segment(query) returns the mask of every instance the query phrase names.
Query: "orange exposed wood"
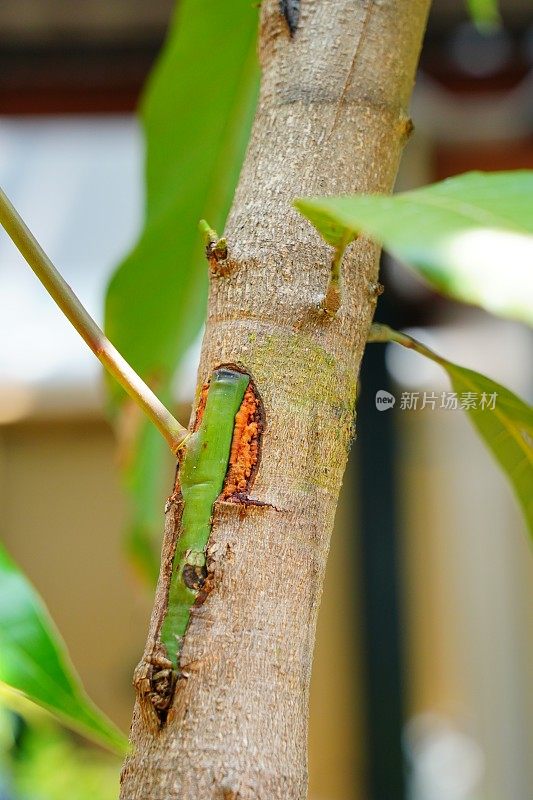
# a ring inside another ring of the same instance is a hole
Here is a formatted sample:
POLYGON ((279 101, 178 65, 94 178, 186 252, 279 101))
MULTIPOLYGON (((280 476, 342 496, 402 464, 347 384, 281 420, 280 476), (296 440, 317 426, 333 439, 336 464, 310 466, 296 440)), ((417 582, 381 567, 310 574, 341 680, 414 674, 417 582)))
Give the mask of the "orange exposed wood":
POLYGON ((261 419, 259 403, 251 383, 245 393, 243 402, 236 416, 227 476, 222 494, 224 499, 247 491, 257 463, 259 454, 259 436, 261 424, 261 419))
POLYGON ((196 431, 201 423, 207 400, 207 396, 209 387, 209 381, 203 384, 200 395, 197 408, 194 426, 194 430, 196 431))

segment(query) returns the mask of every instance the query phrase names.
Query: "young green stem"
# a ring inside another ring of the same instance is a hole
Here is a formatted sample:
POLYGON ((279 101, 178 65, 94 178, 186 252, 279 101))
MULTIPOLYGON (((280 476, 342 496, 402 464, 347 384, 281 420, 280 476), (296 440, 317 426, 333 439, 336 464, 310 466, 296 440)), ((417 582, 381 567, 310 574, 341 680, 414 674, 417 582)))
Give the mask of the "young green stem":
POLYGON ((209 224, 205 219, 200 219, 198 226, 199 230, 203 235, 206 246, 215 242, 220 238, 217 233, 209 224))
POLYGON ((202 234, 203 235, 206 247, 206 254, 209 259, 214 259, 216 262, 226 260, 228 253, 227 242, 224 237, 220 237, 216 231, 210 227, 206 220, 202 219, 199 222, 199 229, 202 234))
POLYGON ((189 434, 188 430, 177 421, 140 377, 118 352, 83 306, 70 287, 56 269, 3 191, 0 188, 0 222, 20 252, 50 295, 107 370, 113 376, 156 426, 174 452, 181 448, 189 434))
POLYGON ((406 334, 395 330, 386 325, 374 322, 371 326, 367 341, 370 343, 379 343, 394 342, 419 353, 446 367, 446 361, 421 343, 406 334))
POLYGON ((211 531, 213 505, 222 490, 229 459, 236 414, 242 402, 249 383, 249 375, 226 368, 221 368, 212 373, 205 409, 198 430, 191 438, 180 468, 180 483, 183 500, 183 509, 180 534, 173 561, 173 570, 169 588, 167 608, 161 630, 161 640, 174 667, 178 666, 180 650, 194 604, 207 574, 205 552, 211 531))

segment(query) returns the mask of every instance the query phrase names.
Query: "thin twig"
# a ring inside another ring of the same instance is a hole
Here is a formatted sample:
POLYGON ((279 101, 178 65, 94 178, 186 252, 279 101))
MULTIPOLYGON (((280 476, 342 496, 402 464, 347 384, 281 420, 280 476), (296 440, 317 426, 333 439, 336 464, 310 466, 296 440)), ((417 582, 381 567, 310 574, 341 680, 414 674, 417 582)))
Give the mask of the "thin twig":
POLYGON ((72 290, 54 266, 3 191, 0 188, 0 222, 18 249, 50 295, 110 374, 112 374, 129 395, 142 409, 163 435, 173 452, 177 452, 183 445, 190 434, 188 430, 178 422, 140 377, 118 352, 86 310, 72 290))
POLYGON ((379 343, 394 342, 419 353, 446 367, 446 361, 432 350, 407 334, 397 331, 384 324, 378 323, 373 323, 370 328, 369 334, 366 340, 370 343, 379 343))

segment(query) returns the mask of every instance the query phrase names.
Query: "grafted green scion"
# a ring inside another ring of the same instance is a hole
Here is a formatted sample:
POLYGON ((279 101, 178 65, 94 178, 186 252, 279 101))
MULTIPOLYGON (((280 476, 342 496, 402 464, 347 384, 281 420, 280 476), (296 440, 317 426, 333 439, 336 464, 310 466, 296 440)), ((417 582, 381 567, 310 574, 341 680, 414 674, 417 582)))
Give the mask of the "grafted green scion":
POLYGON ((205 408, 198 430, 190 437, 180 469, 180 483, 183 500, 183 508, 181 526, 174 557, 168 596, 168 603, 160 634, 160 639, 173 666, 177 669, 182 641, 188 625, 192 607, 195 603, 206 576, 206 548, 211 530, 213 505, 222 490, 228 466, 236 414, 240 407, 250 380, 248 375, 228 368, 221 368, 214 371, 210 381, 205 408))

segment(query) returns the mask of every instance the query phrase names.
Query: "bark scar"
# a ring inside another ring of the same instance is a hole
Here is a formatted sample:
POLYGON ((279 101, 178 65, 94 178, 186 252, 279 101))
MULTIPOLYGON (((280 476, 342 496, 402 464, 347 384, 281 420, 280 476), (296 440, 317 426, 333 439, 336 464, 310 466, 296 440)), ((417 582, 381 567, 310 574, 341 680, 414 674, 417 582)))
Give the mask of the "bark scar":
POLYGON ((362 24, 361 33, 357 41, 354 51, 338 102, 333 121, 325 141, 328 142, 332 135, 337 125, 353 74, 362 45, 366 38, 367 30, 374 6, 374 0, 365 0, 365 15, 362 24))
MULTIPOLYGON (((230 500, 234 497, 241 498, 245 497, 250 490, 252 486, 259 467, 261 451, 261 440, 265 422, 264 406, 251 376, 250 382, 244 396, 243 401, 236 415, 227 472, 225 478, 223 488, 218 500, 230 500)), ((194 431, 200 425, 204 411, 210 383, 205 383, 201 390, 194 422, 194 431)), ((224 364, 221 368, 239 370, 238 366, 234 364, 224 364)))
POLYGON ((384 293, 385 287, 379 282, 369 282, 368 287, 370 295, 371 302, 377 302, 378 298, 384 293))
POLYGON ((160 728, 165 724, 168 712, 171 705, 177 680, 180 675, 172 667, 172 663, 160 652, 154 652, 152 655, 142 661, 135 670, 134 679, 134 686, 141 701, 146 698, 153 709, 154 718, 160 728))
POLYGON ((217 277, 227 277, 231 272, 234 265, 228 258, 227 244, 225 239, 221 239, 217 242, 208 244, 205 250, 209 268, 210 274, 217 277))
POLYGON ((264 504, 246 499, 259 465, 261 436, 264 424, 263 404, 250 375, 238 365, 224 364, 216 368, 210 381, 202 387, 198 401, 193 430, 198 438, 193 445, 194 449, 185 453, 179 469, 174 493, 168 504, 169 508, 178 496, 182 499, 183 509, 171 558, 168 567, 166 604, 158 628, 156 650, 150 659, 144 662, 142 671, 136 684, 139 695, 149 701, 161 728, 166 724, 186 675, 182 670, 181 651, 194 608, 202 605, 216 584, 216 564, 208 555, 213 523, 213 509, 216 502, 221 501, 240 503, 244 514, 248 505, 264 504), (207 451, 213 433, 209 433, 218 418, 218 426, 224 424, 228 438, 224 440, 226 467, 224 478, 220 472, 220 456, 214 458, 207 451), (187 497, 192 495, 197 485, 203 488, 206 484, 210 492, 198 515, 196 506, 191 504, 188 517, 187 497), (225 410, 225 417, 214 403, 222 403, 225 410), (211 515, 205 513, 206 501, 210 504, 211 515), (210 470, 218 470, 209 484, 210 470))
POLYGON ((219 237, 216 231, 211 228, 205 220, 200 220, 199 227, 205 238, 205 253, 209 266, 210 274, 217 276, 227 276, 231 270, 231 265, 228 259, 228 249, 226 237, 219 237))
POLYGON ((279 4, 281 12, 283 15, 288 26, 291 38, 295 35, 298 25, 300 14, 300 0, 279 0, 279 4))
POLYGON ((264 425, 264 411, 262 402, 251 380, 240 408, 236 416, 228 468, 222 493, 219 499, 228 499, 234 496, 242 496, 250 490, 259 465, 261 436, 264 425))
POLYGON ((283 514, 284 510, 270 503, 249 497, 247 493, 243 492, 241 493, 237 493, 228 498, 227 502, 229 502, 241 505, 245 507, 255 507, 272 509, 283 514))

